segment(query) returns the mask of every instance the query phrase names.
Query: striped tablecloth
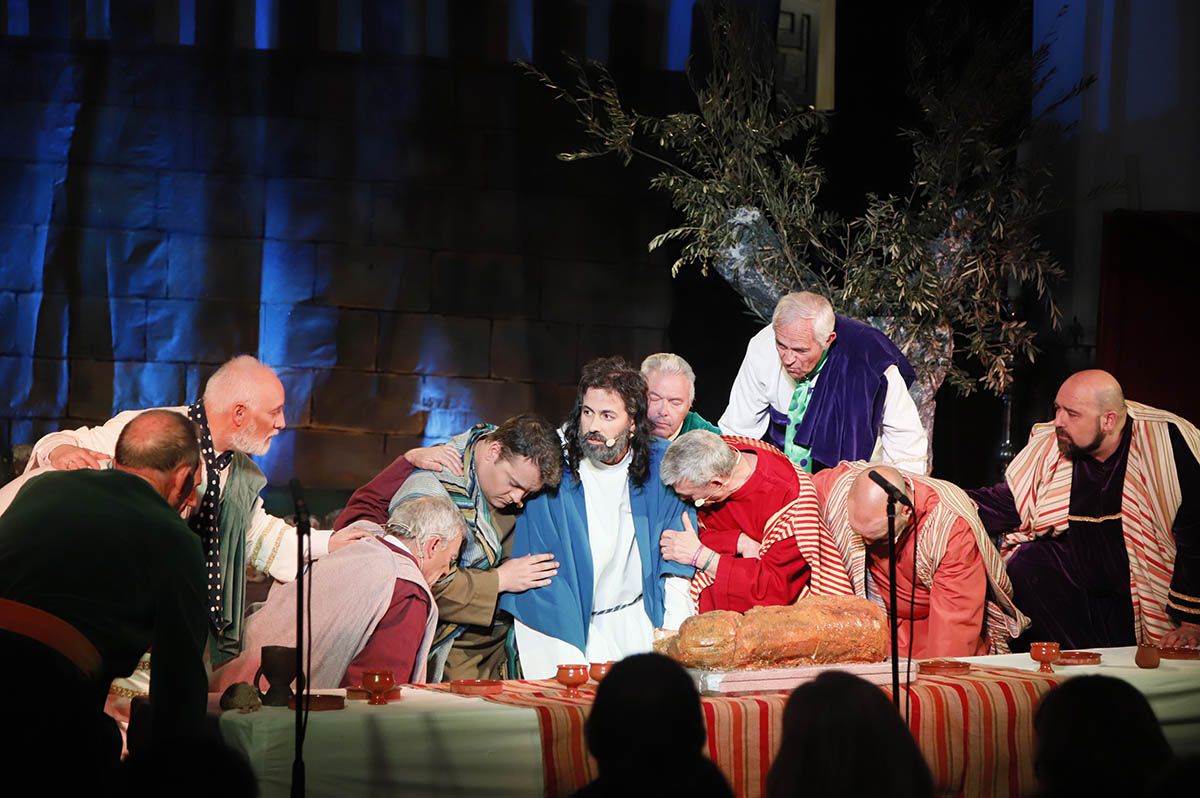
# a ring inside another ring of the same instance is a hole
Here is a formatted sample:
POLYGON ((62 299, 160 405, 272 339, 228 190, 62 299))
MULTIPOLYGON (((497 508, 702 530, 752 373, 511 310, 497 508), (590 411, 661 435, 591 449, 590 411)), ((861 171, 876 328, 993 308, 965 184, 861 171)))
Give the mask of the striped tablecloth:
MULTIPOLYGON (((912 730, 931 768, 940 795, 1013 796, 1031 793, 1034 788, 1032 718, 1037 700, 1063 677, 997 667, 975 668, 966 676, 922 677, 908 688, 912 730)), ((724 771, 736 795, 753 797, 764 794, 767 769, 778 748, 787 693, 777 692, 702 698, 708 737, 708 755, 724 771)), ((574 698, 554 681, 509 681, 502 692, 487 699, 492 702, 535 709, 539 717, 546 796, 567 796, 597 776, 596 763, 587 752, 582 728, 595 695, 593 685, 584 685, 574 698)), ((447 685, 428 685, 427 689, 447 689, 447 685)))

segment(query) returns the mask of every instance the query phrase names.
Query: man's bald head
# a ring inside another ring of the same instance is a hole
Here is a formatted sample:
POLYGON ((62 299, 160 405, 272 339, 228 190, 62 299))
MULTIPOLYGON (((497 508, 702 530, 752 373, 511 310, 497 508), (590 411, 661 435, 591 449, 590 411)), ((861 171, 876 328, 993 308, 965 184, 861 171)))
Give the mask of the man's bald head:
POLYGON ((180 509, 189 502, 194 492, 196 471, 200 460, 197 426, 182 414, 166 410, 155 409, 146 411, 138 415, 123 428, 116 444, 114 459, 114 468, 143 477, 175 509, 180 509))
POLYGON ((1126 420, 1126 408, 1124 396, 1119 383, 1111 374, 1102 370, 1084 370, 1070 376, 1061 386, 1055 400, 1055 426, 1059 449, 1073 459, 1090 456, 1103 461, 1117 448, 1126 420))
POLYGON ((285 427, 284 410, 285 393, 283 385, 272 369, 251 356, 243 355, 234 358, 222 365, 209 379, 205 389, 203 402, 214 445, 218 451, 233 450, 261 456, 268 451, 272 438, 285 427))
MULTIPOLYGON (((854 480, 848 495, 848 520, 853 531, 861 536, 867 544, 886 539, 887 531, 887 495, 883 489, 869 478, 869 473, 877 473, 911 499, 912 494, 899 470, 887 465, 879 465, 865 469, 854 480)), ((904 506, 897 508, 896 521, 897 536, 906 528, 911 512, 904 506)))

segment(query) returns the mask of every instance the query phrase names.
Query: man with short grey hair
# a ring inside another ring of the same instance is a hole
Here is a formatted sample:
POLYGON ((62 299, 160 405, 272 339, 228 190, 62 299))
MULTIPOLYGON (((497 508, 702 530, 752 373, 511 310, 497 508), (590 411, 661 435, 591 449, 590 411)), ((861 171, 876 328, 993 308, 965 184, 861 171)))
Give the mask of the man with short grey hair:
POLYGON ((698 568, 692 587, 699 611, 728 610, 743 612, 755 606, 791 604, 805 594, 850 594, 851 586, 839 549, 821 521, 813 479, 772 446, 762 441, 734 436, 721 437, 702 429, 682 434, 665 452, 660 472, 661 480, 697 508, 699 535, 685 515, 683 531, 665 530, 659 542, 664 559, 698 568))
POLYGON ((689 363, 675 353, 657 353, 644 358, 640 369, 648 388, 648 416, 654 427, 654 435, 673 441, 680 435, 695 429, 703 429, 716 433, 720 430, 691 409, 695 398, 695 373, 689 363))
MULTIPOLYGON (((399 682, 422 683, 427 680, 427 660, 438 621, 438 608, 430 587, 448 573, 460 550, 466 525, 461 513, 448 497, 422 496, 394 508, 384 529, 371 522, 357 522, 361 528, 380 535, 349 545, 313 564, 311 576, 311 613, 308 619, 313 653, 308 677, 313 688, 357 687, 367 670, 390 670, 399 682)), ((264 606, 247 618, 246 649, 241 656, 214 672, 210 689, 216 693, 239 681, 251 681, 260 664, 262 645, 295 646, 296 582, 275 587, 264 606)))
POLYGON ((865 323, 835 314, 829 300, 812 292, 787 293, 777 304, 771 324, 753 337, 731 390, 729 404, 718 425, 725 433, 769 440, 805 471, 811 473, 846 460, 879 460, 918 474, 926 471, 927 437, 908 389, 916 375, 902 353, 884 334, 865 323))

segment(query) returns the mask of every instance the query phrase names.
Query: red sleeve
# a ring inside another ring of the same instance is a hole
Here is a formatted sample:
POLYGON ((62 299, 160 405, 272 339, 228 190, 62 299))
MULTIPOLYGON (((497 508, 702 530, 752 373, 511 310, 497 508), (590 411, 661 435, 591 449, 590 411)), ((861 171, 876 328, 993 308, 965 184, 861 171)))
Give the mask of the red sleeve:
POLYGON ((742 531, 737 529, 711 529, 706 527, 700 530, 698 537, 703 545, 721 555, 736 555, 738 541, 742 531))
POLYGON ((425 631, 430 605, 426 593, 418 586, 406 580, 397 580, 391 604, 365 646, 352 660, 341 682, 341 687, 356 687, 360 685, 363 673, 369 670, 392 670, 397 683, 412 682, 417 668, 417 658, 425 631))
POLYGON ((415 468, 401 455, 365 485, 354 492, 343 510, 334 523, 334 529, 339 530, 357 520, 365 520, 375 522, 382 526, 386 524, 388 517, 388 507, 393 496, 415 468))
POLYGON ((716 608, 743 612, 754 606, 794 604, 810 577, 810 568, 793 538, 787 538, 775 544, 759 558, 721 557, 713 585, 705 593, 713 592, 716 608))
POLYGON ((960 521, 955 526, 948 541, 946 551, 935 572, 929 598, 929 616, 926 649, 926 657, 954 656, 972 656, 980 653, 987 586, 987 579, 984 565, 973 535, 966 527, 966 522, 960 521))

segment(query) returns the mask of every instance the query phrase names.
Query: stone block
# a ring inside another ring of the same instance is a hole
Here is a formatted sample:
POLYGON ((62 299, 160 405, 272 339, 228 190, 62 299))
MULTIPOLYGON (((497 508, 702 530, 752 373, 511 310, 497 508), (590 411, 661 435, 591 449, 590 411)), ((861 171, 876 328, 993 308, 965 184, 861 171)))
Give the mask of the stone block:
POLYGON ((386 314, 382 320, 379 342, 379 363, 382 370, 390 372, 411 372, 449 376, 466 376, 487 377, 489 372, 489 346, 491 321, 482 319, 420 314, 386 314))
POLYGON ((263 166, 267 175, 283 177, 307 177, 316 176, 316 167, 318 160, 318 121, 310 119, 275 117, 268 117, 266 127, 266 146, 264 152, 263 166))
POLYGON ((534 260, 519 255, 454 253, 445 252, 434 254, 432 265, 432 311, 438 313, 485 316, 491 318, 537 317, 543 284, 540 278, 540 269, 534 260))
POLYGON ((346 120, 354 118, 363 75, 352 62, 339 63, 327 60, 317 68, 306 69, 297 75, 294 85, 295 93, 293 104, 297 112, 306 116, 326 115, 344 125, 346 120))
POLYGON ((19 162, 0 161, 0 213, 0 223, 11 225, 43 225, 49 222, 51 211, 51 203, 55 190, 56 182, 65 171, 65 167, 60 165, 19 163, 19 162))
POLYGON ((65 180, 55 186, 52 218, 56 223, 76 226, 131 230, 152 227, 155 223, 157 176, 152 170, 94 165, 74 165, 67 171, 65 180))
MULTIPOLYGON (((126 362, 116 362, 112 383, 112 409, 114 413, 130 409, 180 406, 189 402, 186 387, 186 365, 176 363, 146 362, 126 362)), ((73 364, 81 362, 72 360, 73 364)))
MULTIPOLYGON (((358 102, 358 113, 361 119, 369 119, 382 108, 406 118, 443 118, 454 111, 459 102, 456 96, 456 74, 451 64, 442 65, 428 60, 401 62, 389 59, 380 63, 360 78, 361 92, 358 102)), ((364 17, 364 51, 366 48, 368 27, 364 17)))
POLYGON ((313 396, 313 426, 412 435, 420 434, 424 426, 424 413, 417 407, 418 381, 416 377, 344 371, 322 371, 315 376, 313 396))
POLYGON ((283 367, 274 369, 285 388, 285 403, 284 412, 286 424, 291 427, 305 427, 311 424, 312 415, 311 411, 314 374, 312 370, 283 367))
MULTIPOLYGON (((664 329, 669 328, 674 308, 674 288, 669 265, 665 263, 643 263, 633 263, 630 268, 630 284, 636 293, 637 301, 630 304, 629 324, 641 327, 656 327, 664 329)), ((686 314, 689 310, 685 304, 679 311, 686 314)))
POLYGON ((589 325, 580 327, 579 362, 580 369, 593 358, 621 355, 636 368, 640 367, 641 360, 650 354, 663 351, 665 343, 665 331, 661 329, 602 325, 589 325))
POLYGON ((478 422, 500 423, 509 417, 532 410, 534 388, 532 384, 480 379, 450 379, 439 377, 426 377, 421 379, 418 406, 428 415, 424 431, 426 439, 444 440, 468 429, 478 422))
POLYGON ((331 242, 364 242, 368 235, 367 225, 370 191, 366 183, 294 179, 272 179, 267 181, 266 234, 268 238, 298 241, 331 242))
POLYGON ((385 445, 385 452, 383 461, 384 467, 390 464, 397 458, 402 456, 411 449, 445 442, 447 438, 433 438, 426 436, 405 436, 387 435, 385 445))
POLYGON ((156 168, 191 169, 193 154, 191 115, 180 111, 107 106, 96 109, 91 120, 95 133, 89 158, 90 162, 156 168))
POLYGON ((541 415, 557 426, 567 419, 574 407, 577 391, 576 385, 557 385, 543 383, 534 385, 533 403, 531 410, 541 415))
POLYGON ((31 103, 11 102, 5 104, 4 111, 0 116, 0 151, 5 153, 6 158, 25 161, 66 162, 75 128, 76 106, 64 103, 31 103))
POLYGON ((69 327, 68 350, 72 357, 105 360, 123 359, 128 360, 144 360, 146 356, 146 315, 145 300, 139 299, 99 297, 73 297, 68 300, 69 327))
MULTIPOLYGON (((35 291, 42 289, 42 276, 46 245, 48 227, 28 225, 10 226, 0 226, 0 289, 14 291, 35 291)), ((4 167, 0 163, 0 171, 4 167)))
POLYGON ((570 384, 577 380, 576 362, 577 330, 574 325, 510 320, 497 320, 493 325, 491 356, 492 376, 501 379, 570 384))
POLYGON ((167 247, 168 275, 168 295, 173 298, 198 298, 214 300, 224 299, 247 302, 259 301, 263 243, 260 239, 228 238, 211 238, 176 233, 170 236, 167 247))
POLYGON ((289 303, 303 302, 313 299, 316 268, 317 248, 315 244, 265 239, 262 243, 262 267, 261 296, 264 302, 289 303))
POLYGON ((12 355, 18 353, 17 345, 18 337, 18 307, 17 296, 14 292, 0 291, 0 318, 4 322, 0 322, 0 354, 12 355))
POLYGON ((490 126, 502 128, 514 128, 518 126, 520 109, 516 100, 519 81, 523 79, 522 73, 506 65, 502 68, 493 67, 460 69, 457 75, 455 100, 457 109, 468 125, 486 124, 490 126))
POLYGON ((380 184, 376 189, 372 211, 372 233, 379 242, 431 248, 476 251, 515 251, 519 238, 516 194, 510 191, 476 190, 433 188, 415 191, 408 185, 380 184))
POLYGON ((422 311, 430 308, 430 257, 428 251, 382 246, 360 246, 333 244, 322 244, 317 247, 317 262, 315 296, 320 301, 339 306, 371 308, 393 311, 422 311))
POLYGON ((588 323, 627 324, 632 314, 632 309, 640 300, 637 289, 629 280, 629 269, 623 263, 546 260, 543 265, 541 318, 550 321, 570 321, 588 323))
POLYGON ((294 477, 300 480, 308 489, 356 489, 376 475, 384 465, 384 436, 379 434, 339 432, 310 429, 284 429, 274 441, 267 455, 258 459, 270 483, 284 484, 294 477))
POLYGON ((205 364, 187 364, 186 381, 186 403, 191 404, 200 398, 208 380, 219 367, 221 363, 209 363, 205 364))
POLYGON ((43 416, 56 416, 65 414, 67 396, 67 363, 65 359, 55 358, 31 358, 27 356, 1 356, 0 361, 0 407, 7 407, 5 415, 15 418, 27 418, 43 416))
POLYGON ((32 353, 35 357, 65 358, 68 350, 69 317, 68 298, 65 294, 31 293, 18 296, 18 346, 22 354, 32 353))
POLYGON ((222 363, 237 354, 257 352, 258 348, 259 313, 257 304, 220 301, 153 299, 147 301, 147 351, 155 360, 191 363, 222 363))
POLYGON ((260 351, 266 362, 303 367, 332 367, 373 369, 375 365, 377 322, 375 312, 306 304, 262 304, 260 314, 260 351))
POLYGON ((196 168, 204 171, 227 172, 259 176, 265 172, 265 154, 268 148, 267 119, 255 116, 242 116, 207 113, 196 113, 194 124, 194 161, 196 168))
POLYGON ((522 193, 521 219, 526 251, 536 251, 546 257, 601 262, 606 261, 613 262, 622 261, 627 253, 622 242, 629 237, 629 231, 623 229, 624 220, 616 203, 599 202, 592 198, 553 193, 522 193))
POLYGON ((113 413, 115 393, 114 382, 116 368, 112 361, 85 359, 76 359, 69 362, 69 410, 72 415, 84 417, 111 417, 113 413))
POLYGON ((154 230, 132 231, 111 231, 71 227, 50 227, 46 237, 43 283, 46 291, 100 296, 162 297, 166 295, 167 275, 166 241, 163 234, 154 230))
POLYGON ((264 208, 264 187, 261 179, 245 176, 206 174, 191 172, 172 172, 163 174, 159 180, 158 211, 156 217, 157 226, 168 231, 235 237, 239 236, 256 237, 262 235, 264 208))

